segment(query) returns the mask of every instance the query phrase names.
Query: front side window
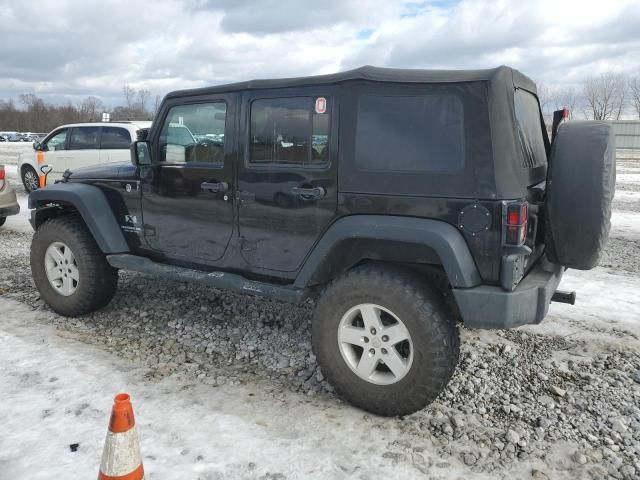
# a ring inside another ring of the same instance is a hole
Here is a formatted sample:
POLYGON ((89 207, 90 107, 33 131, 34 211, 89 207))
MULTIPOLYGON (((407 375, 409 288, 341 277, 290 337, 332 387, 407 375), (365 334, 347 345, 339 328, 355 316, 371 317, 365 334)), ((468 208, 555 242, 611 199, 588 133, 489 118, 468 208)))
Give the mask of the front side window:
POLYGON ((66 147, 67 130, 65 129, 56 133, 48 140, 44 146, 44 150, 51 151, 64 150, 66 147))
POLYGON ((325 165, 328 161, 329 111, 326 97, 293 97, 285 98, 258 99, 251 103, 250 144, 249 164, 258 166, 265 165, 298 166, 325 165))
POLYGON ((129 131, 123 128, 111 127, 103 127, 100 146, 101 149, 128 149, 131 143, 131 137, 129 131))
POLYGON ((69 147, 70 150, 76 150, 97 149, 100 130, 100 127, 74 127, 71 132, 69 147))
POLYGON ((222 102, 173 106, 165 120, 160 138, 160 160, 169 163, 181 163, 198 162, 224 164, 224 147, 226 116, 226 103, 222 102))
POLYGON ((407 96, 367 94, 360 97, 358 104, 358 111, 355 140, 355 163, 358 169, 364 171, 390 173, 450 173, 463 170, 465 161, 465 143, 463 105, 458 96, 451 94, 438 94, 407 96))

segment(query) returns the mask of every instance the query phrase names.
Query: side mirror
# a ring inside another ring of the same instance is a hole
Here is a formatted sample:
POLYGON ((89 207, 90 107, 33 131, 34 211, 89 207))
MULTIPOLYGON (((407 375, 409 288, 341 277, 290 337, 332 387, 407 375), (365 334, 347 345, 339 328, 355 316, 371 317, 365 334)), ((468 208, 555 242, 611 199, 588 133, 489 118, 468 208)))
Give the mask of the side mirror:
POLYGON ((34 141, 33 143, 33 147, 35 151, 40 151, 42 150, 42 146, 39 141, 34 141))
POLYGON ((151 164, 151 159, 149 143, 145 141, 134 141, 131 146, 131 160, 132 164, 138 166, 151 164))

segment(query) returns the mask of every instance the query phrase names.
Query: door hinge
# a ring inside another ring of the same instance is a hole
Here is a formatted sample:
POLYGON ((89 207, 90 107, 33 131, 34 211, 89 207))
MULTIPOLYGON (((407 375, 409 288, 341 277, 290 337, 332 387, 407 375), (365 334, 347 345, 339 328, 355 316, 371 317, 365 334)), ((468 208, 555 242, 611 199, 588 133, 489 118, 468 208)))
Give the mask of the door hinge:
POLYGON ((148 225, 144 225, 144 235, 147 236, 154 236, 156 235, 156 231, 155 227, 148 225))

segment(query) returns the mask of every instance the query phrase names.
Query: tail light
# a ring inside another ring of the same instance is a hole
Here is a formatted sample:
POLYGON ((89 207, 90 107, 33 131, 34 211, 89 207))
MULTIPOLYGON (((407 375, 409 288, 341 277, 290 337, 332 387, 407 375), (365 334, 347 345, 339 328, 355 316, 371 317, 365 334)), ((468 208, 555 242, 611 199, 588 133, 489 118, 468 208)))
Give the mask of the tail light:
POLYGON ((528 202, 514 202, 506 204, 506 213, 504 221, 504 244, 510 246, 520 246, 524 244, 526 240, 528 224, 528 202))
POLYGON ((5 184, 5 171, 4 166, 0 166, 0 190, 2 190, 4 188, 5 184))

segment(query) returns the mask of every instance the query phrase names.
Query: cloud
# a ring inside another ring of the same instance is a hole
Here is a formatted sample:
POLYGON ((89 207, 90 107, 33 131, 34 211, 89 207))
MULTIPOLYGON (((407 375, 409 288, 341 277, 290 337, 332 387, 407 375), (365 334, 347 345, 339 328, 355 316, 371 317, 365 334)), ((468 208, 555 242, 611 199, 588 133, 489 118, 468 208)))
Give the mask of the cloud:
POLYGON ((97 3, 80 0, 0 0, 0 99, 31 91, 51 101, 78 101, 85 96, 94 94, 113 106, 122 103, 121 90, 124 83, 163 95, 166 91, 258 78, 296 76, 334 72, 366 64, 411 68, 477 68, 508 64, 545 83, 577 83, 587 76, 606 70, 640 72, 640 4, 635 0, 609 0, 605 9, 600 1, 542 0, 535 2, 462 0, 404 1, 351 0, 302 1, 298 0, 156 0, 151 3, 138 0, 105 0, 97 3))

